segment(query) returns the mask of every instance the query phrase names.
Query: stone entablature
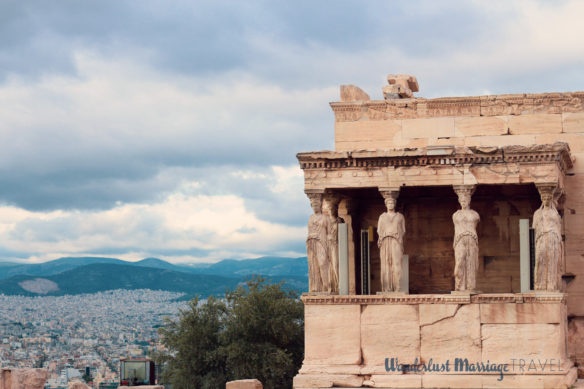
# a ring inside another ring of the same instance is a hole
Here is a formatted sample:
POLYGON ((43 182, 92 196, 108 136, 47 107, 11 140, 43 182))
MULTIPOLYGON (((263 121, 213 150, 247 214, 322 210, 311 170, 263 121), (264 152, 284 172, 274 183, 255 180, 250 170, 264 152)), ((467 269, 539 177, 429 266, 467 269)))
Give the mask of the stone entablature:
POLYGON ((406 149, 341 152, 333 151, 310 152, 297 154, 300 166, 305 171, 305 191, 322 191, 326 189, 370 187, 389 188, 398 188, 405 185, 416 186, 491 184, 553 183, 563 188, 563 178, 572 166, 569 145, 559 142, 553 144, 525 146, 518 145, 499 147, 460 147, 448 146, 406 149))
POLYGON ((558 162, 561 170, 565 174, 572 166, 568 143, 559 142, 551 145, 541 145, 525 146, 517 145, 498 147, 466 147, 444 146, 408 149, 362 150, 338 152, 328 151, 297 153, 301 169, 329 169, 359 167, 359 168, 420 166, 437 165, 489 164, 512 163, 526 163, 541 164, 558 162))
POLYGON ((428 99, 420 98, 338 102, 330 103, 337 122, 364 120, 362 119, 377 120, 425 118, 459 116, 488 116, 519 115, 527 113, 550 114, 581 112, 584 108, 584 92, 573 92, 571 93, 514 94, 504 95, 442 98, 428 99))

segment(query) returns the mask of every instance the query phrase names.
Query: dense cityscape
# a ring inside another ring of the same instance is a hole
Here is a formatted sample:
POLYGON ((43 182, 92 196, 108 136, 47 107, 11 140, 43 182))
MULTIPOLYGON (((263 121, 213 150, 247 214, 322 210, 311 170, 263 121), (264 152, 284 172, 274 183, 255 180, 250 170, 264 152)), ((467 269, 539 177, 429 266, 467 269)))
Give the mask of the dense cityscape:
POLYGON ((69 380, 85 378, 93 383, 94 387, 106 387, 105 383, 118 383, 119 358, 146 357, 162 349, 157 332, 165 317, 175 317, 180 308, 187 306, 182 294, 163 291, 141 290, 115 290, 95 294, 71 295, 56 297, 29 297, 0 295, 0 365, 4 367, 26 368, 41 367, 50 370, 46 388, 66 388, 69 380))

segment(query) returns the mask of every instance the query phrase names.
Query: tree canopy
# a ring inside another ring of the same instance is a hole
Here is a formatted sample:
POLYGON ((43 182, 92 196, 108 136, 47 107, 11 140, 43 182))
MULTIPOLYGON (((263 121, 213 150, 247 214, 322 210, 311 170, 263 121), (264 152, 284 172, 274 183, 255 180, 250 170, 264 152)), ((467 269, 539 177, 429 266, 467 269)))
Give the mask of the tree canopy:
POLYGON ((239 379, 256 378, 260 380, 266 389, 278 389, 292 387, 292 379, 300 367, 303 359, 304 339, 304 328, 303 305, 294 292, 285 290, 282 284, 270 284, 259 278, 255 278, 234 290, 227 292, 224 299, 211 297, 205 301, 194 299, 189 302, 188 309, 182 310, 176 320, 167 320, 166 325, 159 330, 162 341, 169 351, 164 355, 160 355, 156 358, 164 364, 162 380, 172 384, 174 389, 214 389, 224 387, 227 381, 239 379))

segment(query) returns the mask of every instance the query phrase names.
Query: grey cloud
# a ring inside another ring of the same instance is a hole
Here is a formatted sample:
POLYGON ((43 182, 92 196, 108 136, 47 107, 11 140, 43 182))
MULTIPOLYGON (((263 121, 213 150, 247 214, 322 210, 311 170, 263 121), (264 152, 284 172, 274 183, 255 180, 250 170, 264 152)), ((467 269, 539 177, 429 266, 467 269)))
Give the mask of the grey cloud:
POLYGON ((32 255, 36 255, 40 253, 33 253, 29 251, 24 252, 24 251, 11 250, 4 247, 0 246, 0 262, 20 262, 19 260, 23 261, 27 259, 32 255))
POLYGON ((327 63, 327 69, 305 69, 312 64, 299 52, 300 58, 284 58, 255 43, 257 39, 267 40, 273 46, 294 52, 300 47, 313 48, 316 56, 325 48, 353 57, 374 50, 379 51, 380 62, 385 62, 383 55, 390 47, 407 55, 422 57, 449 49, 440 41, 452 46, 468 44, 482 31, 495 31, 492 21, 486 20, 473 6, 457 2, 442 2, 438 8, 430 1, 374 3, 355 1, 338 1, 333 7, 330 3, 309 1, 285 2, 262 1, 250 2, 202 1, 193 2, 123 1, 80 2, 71 0, 52 2, 38 1, 11 1, 0 3, 0 15, 4 15, 0 28, 0 61, 1 77, 11 73, 31 75, 58 72, 73 72, 73 52, 81 48, 95 50, 106 56, 119 56, 131 51, 144 56, 143 60, 168 71, 202 75, 217 75, 230 71, 251 71, 287 86, 337 83, 340 75, 349 75, 334 63, 327 63), (429 13, 412 13, 412 9, 422 9, 430 7, 437 11, 429 13))

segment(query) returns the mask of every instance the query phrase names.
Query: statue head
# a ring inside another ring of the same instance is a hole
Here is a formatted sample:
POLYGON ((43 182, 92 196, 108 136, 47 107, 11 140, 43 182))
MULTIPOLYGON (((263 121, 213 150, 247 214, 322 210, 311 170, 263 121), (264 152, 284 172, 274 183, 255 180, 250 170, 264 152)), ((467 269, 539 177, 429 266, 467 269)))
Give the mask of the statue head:
POLYGON ((552 205, 552 201, 553 197, 551 193, 542 193, 541 196, 542 205, 545 207, 548 207, 552 205))
POLYGON ((475 187, 474 185, 462 185, 460 186, 454 186, 454 190, 458 197, 458 201, 461 206, 461 209, 465 210, 469 209, 472 195, 474 193, 475 187))
POLYGON ((385 203, 387 210, 391 211, 395 210, 396 200, 391 196, 387 196, 385 199, 385 203))
POLYGON ((469 209, 471 199, 471 195, 469 192, 459 193, 458 197, 459 205, 460 203, 462 209, 469 209))
POLYGON ((555 208, 556 204, 555 203, 555 199, 554 195, 559 192, 557 192, 556 185, 552 184, 544 184, 540 185, 536 185, 539 192, 542 204, 541 206, 546 208, 550 207, 555 208))
POLYGON ((399 190, 380 190, 381 194, 384 199, 384 202, 388 211, 394 211, 399 194, 399 190))

